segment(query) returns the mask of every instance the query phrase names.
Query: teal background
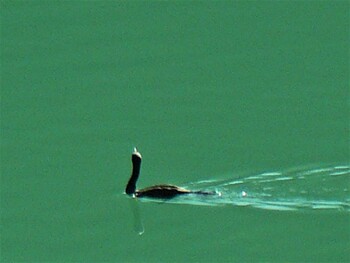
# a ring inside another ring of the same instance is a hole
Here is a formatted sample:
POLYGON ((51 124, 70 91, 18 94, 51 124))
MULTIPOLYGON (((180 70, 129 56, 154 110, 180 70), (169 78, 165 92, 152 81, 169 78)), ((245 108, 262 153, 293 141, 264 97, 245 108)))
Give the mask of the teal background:
MULTIPOLYGON (((305 165, 350 164, 349 138, 349 1, 32 1, 1 1, 1 262, 71 261, 152 262, 349 262, 350 232, 349 212, 335 210, 299 211, 282 212, 232 206, 218 207, 148 203, 139 204, 146 232, 140 237, 133 230, 132 213, 128 199, 123 192, 131 170, 130 155, 135 145, 144 156, 140 187, 164 182, 178 184, 226 177, 235 178, 240 173, 300 167, 305 165)), ((342 186, 350 184, 348 175, 342 182, 342 186)), ((344 191, 343 197, 348 199, 349 193, 344 191)))

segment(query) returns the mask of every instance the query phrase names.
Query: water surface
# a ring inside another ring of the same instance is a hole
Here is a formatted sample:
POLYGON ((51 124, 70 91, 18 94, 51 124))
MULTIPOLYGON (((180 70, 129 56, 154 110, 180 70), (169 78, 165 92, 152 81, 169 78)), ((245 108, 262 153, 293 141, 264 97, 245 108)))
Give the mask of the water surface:
POLYGON ((1 262, 8 262, 87 262, 287 262, 350 262, 349 181, 349 5, 349 1, 284 1, 280 2, 230 1, 209 2, 47 1, 1 1, 1 262), (222 197, 209 202, 192 198, 185 200, 173 200, 174 204, 137 201, 145 232, 140 236, 134 232, 135 212, 123 192, 131 170, 130 155, 134 145, 144 154, 139 187, 162 183, 171 183, 195 189, 206 188, 222 191, 222 197))

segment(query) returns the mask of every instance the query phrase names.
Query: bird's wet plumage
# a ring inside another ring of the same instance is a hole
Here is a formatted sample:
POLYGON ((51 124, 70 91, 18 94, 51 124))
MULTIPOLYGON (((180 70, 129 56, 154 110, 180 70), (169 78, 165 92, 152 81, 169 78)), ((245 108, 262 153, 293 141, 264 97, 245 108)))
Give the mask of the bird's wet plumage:
POLYGON ((184 188, 173 185, 168 184, 164 184, 156 185, 142 189, 138 190, 136 189, 136 185, 140 172, 142 156, 137 150, 135 147, 132 156, 132 165, 133 163, 132 173, 127 185, 125 191, 128 195, 133 196, 139 198, 145 197, 149 198, 166 199, 170 199, 180 195, 190 194, 211 195, 217 194, 214 192, 196 191, 192 191, 184 188))

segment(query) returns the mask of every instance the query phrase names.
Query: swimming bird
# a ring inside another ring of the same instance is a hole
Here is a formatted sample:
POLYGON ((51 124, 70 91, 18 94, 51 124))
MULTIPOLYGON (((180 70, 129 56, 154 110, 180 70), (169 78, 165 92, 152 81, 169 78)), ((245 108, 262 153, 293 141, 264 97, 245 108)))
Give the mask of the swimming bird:
POLYGON ((139 190, 136 189, 136 184, 139 177, 142 157, 135 147, 131 157, 132 161, 132 173, 125 190, 125 193, 131 196, 140 198, 143 197, 163 199, 170 199, 177 196, 182 195, 189 194, 210 195, 214 195, 218 193, 214 192, 198 191, 193 191, 173 185, 167 184, 156 185, 139 190))

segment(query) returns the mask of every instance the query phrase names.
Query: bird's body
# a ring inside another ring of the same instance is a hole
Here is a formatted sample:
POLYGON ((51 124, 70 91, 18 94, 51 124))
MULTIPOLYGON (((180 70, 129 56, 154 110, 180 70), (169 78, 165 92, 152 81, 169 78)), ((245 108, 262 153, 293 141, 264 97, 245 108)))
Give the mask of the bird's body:
POLYGON ((172 185, 162 184, 164 185, 156 185, 139 190, 136 190, 136 194, 135 192, 136 197, 140 197, 159 198, 166 198, 164 199, 172 198, 178 195, 187 194, 192 193, 189 190, 172 185))
POLYGON ((173 185, 168 184, 164 184, 156 185, 142 189, 136 191, 136 183, 138 179, 140 173, 141 161, 142 158, 140 153, 135 148, 132 157, 132 162, 133 166, 132 173, 125 190, 126 194, 136 197, 140 198, 144 197, 162 199, 170 199, 180 195, 190 194, 211 195, 217 194, 215 192, 197 191, 193 191, 173 185))

